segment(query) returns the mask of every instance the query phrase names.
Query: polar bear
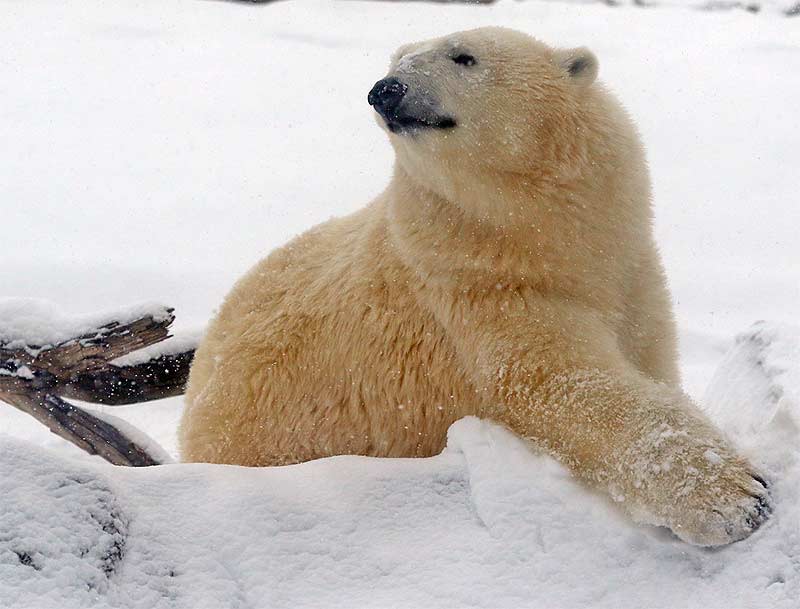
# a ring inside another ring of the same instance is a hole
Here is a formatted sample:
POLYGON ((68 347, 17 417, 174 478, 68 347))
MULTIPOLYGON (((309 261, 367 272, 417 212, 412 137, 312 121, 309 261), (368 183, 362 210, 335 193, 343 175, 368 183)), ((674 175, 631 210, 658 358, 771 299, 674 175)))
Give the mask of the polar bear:
POLYGON ((271 254, 236 284, 209 328, 192 367, 179 436, 183 460, 257 466, 287 464, 339 454, 424 458, 442 451, 449 425, 467 414, 492 419, 549 451, 586 483, 604 491, 638 519, 670 527, 682 539, 698 545, 720 545, 746 537, 769 516, 770 501, 764 478, 726 442, 679 388, 674 324, 663 270, 652 234, 649 178, 639 137, 625 111, 596 80, 598 63, 587 48, 556 50, 520 32, 499 28, 481 28, 399 48, 388 72, 367 97, 396 154, 395 172, 386 190, 361 211, 317 226, 271 254))

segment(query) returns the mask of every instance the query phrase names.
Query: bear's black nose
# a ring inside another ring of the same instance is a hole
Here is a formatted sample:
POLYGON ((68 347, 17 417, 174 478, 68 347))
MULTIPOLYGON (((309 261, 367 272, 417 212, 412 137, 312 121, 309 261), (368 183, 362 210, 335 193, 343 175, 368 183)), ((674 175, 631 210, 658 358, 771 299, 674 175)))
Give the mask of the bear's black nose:
POLYGON ((390 77, 377 81, 368 95, 368 103, 385 118, 389 118, 396 111, 408 88, 408 86, 397 79, 398 78, 390 77))

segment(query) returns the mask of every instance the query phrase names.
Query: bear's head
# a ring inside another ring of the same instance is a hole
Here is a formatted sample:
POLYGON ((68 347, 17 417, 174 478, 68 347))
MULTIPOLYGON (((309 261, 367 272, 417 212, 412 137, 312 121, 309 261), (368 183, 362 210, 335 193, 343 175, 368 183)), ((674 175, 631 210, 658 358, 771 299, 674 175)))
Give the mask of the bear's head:
POLYGON ((596 149, 603 149, 603 130, 616 121, 616 111, 607 111, 608 98, 596 80, 598 65, 595 56, 586 48, 561 50, 552 48, 520 32, 491 26, 401 47, 393 56, 388 74, 374 85, 367 99, 376 111, 379 124, 388 132, 400 167, 420 184, 451 200, 488 188, 493 191, 509 187, 503 176, 515 176, 514 184, 549 184, 572 180, 596 162, 596 149))

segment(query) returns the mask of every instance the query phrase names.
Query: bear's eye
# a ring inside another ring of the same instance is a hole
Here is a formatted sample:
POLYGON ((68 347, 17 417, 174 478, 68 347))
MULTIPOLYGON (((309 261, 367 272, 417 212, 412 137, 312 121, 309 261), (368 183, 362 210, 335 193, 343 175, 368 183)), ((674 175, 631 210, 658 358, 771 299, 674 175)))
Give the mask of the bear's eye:
POLYGON ((465 53, 461 53, 451 58, 453 62, 460 65, 471 66, 476 65, 476 59, 471 55, 465 53))

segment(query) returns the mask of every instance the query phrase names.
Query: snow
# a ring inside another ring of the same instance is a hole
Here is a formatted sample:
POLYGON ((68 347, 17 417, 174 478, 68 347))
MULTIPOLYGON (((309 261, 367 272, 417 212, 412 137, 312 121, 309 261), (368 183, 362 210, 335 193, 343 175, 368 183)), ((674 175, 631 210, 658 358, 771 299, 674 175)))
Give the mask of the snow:
POLYGON ((712 379, 703 401, 707 412, 727 433, 741 444, 747 444, 750 439, 758 437, 771 422, 780 421, 785 430, 800 430, 800 327, 787 324, 770 324, 759 321, 749 329, 736 337, 734 346, 723 359, 712 379))
MULTIPOLYGON (((447 449, 430 459, 379 459, 345 455, 292 466, 254 469, 226 466, 183 464, 141 469, 121 468, 62 456, 20 441, 0 437, 0 606, 52 608, 84 607, 294 607, 587 607, 762 607, 795 609, 800 595, 800 522, 796 511, 800 493, 800 426, 786 427, 783 416, 800 421, 800 402, 790 401, 762 421, 760 432, 748 437, 750 449, 768 466, 777 508, 771 520, 749 539, 718 551, 684 545, 664 529, 635 525, 604 496, 594 494, 575 481, 566 469, 499 426, 470 417, 457 422, 450 429, 447 449)), ((770 350, 762 355, 771 367, 770 350)))
POLYGON ((148 316, 158 322, 166 320, 170 315, 166 307, 155 303, 143 303, 107 312, 69 316, 62 313, 57 304, 42 299, 24 298, 2 298, 0 302, 0 343, 9 349, 24 348, 37 352, 97 330, 110 323, 115 322, 123 325, 148 316))
MULTIPOLYGON (((778 13, 792 2, 773 2, 757 16, 743 11, 705 12, 691 9, 702 1, 649 9, 552 2, 501 2, 492 6, 445 6, 425 3, 329 2, 310 0, 255 6, 243 3, 134 0, 56 3, 30 0, 0 5, 0 181, 3 189, 0 297, 27 297, 58 302, 56 313, 73 320, 96 310, 118 311, 145 300, 176 306, 176 333, 203 327, 234 281, 263 254, 319 221, 356 210, 382 190, 391 174, 392 152, 366 104, 366 92, 385 72, 390 53, 402 43, 492 23, 522 29, 555 45, 590 47, 600 59, 600 77, 622 99, 642 131, 654 180, 655 226, 673 292, 681 339, 681 366, 686 388, 775 478, 775 516, 753 538, 713 553, 689 547, 660 530, 633 525, 604 500, 576 486, 560 468, 484 422, 462 421, 453 428, 447 453, 429 460, 401 461, 343 457, 286 468, 259 470, 174 464, 142 472, 110 467, 50 434, 32 418, 0 403, 0 600, 0 608, 147 607, 585 607, 797 607, 800 536, 798 529, 798 318, 800 270, 796 233, 800 222, 796 180, 800 51, 797 22, 778 13), (116 542, 125 537, 125 556, 110 576, 105 573, 116 542), (759 339, 733 338, 761 318, 771 322, 744 332, 759 339)), ((175 455, 180 399, 125 407, 91 407, 131 422, 175 455)), ((57 337, 39 323, 15 329, 17 338, 35 329, 44 343, 57 337)), ((0 313, 0 324, 7 324, 40 302, 0 313)))
POLYGON ((123 367, 136 365, 147 362, 159 357, 180 354, 194 349, 199 343, 202 337, 204 331, 196 329, 192 331, 186 331, 177 336, 172 336, 166 340, 154 344, 127 354, 111 361, 112 364, 123 367))

